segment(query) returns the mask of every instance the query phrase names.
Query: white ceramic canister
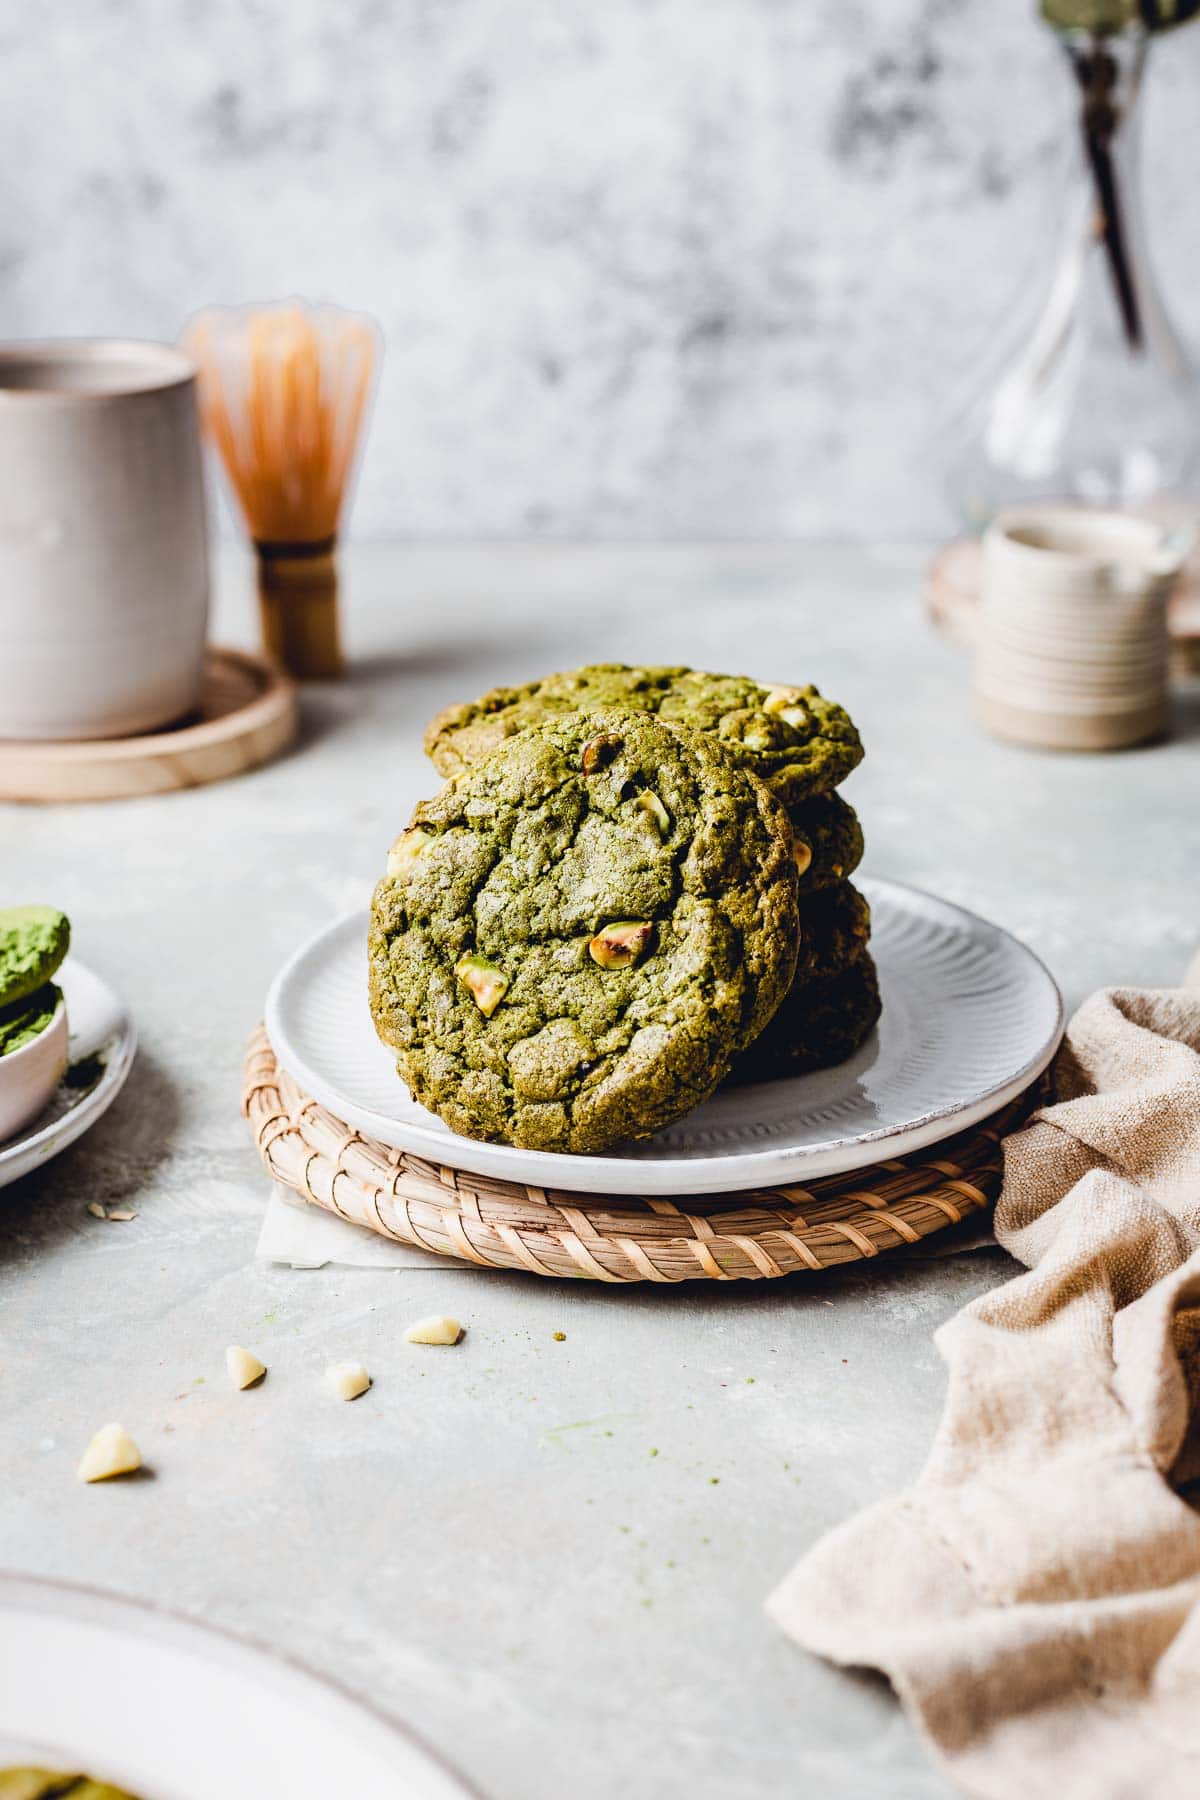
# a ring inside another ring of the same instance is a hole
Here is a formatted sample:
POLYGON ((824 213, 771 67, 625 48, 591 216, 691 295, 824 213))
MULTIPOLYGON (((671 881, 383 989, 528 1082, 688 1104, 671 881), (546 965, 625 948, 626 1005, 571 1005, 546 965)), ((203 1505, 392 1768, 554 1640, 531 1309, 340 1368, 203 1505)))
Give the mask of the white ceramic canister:
POLYGON ((1044 747, 1077 750, 1117 749, 1163 735, 1169 721, 1167 598, 1194 541, 1193 532, 1168 532, 1161 524, 1131 515, 1065 506, 1037 506, 999 514, 984 534, 982 579, 973 684, 977 718, 999 736, 1044 747))
POLYGON ((208 604, 207 523, 193 365, 184 353, 166 345, 112 340, 60 341, 0 347, 0 739, 89 739, 146 732, 193 711, 200 697, 208 604))

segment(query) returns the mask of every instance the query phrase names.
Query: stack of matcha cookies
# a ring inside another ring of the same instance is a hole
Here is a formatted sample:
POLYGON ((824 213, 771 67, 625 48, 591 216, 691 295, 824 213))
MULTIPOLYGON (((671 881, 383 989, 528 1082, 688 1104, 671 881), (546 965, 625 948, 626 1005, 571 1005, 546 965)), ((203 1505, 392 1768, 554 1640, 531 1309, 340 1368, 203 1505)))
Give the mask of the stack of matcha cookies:
POLYGON ((879 1012, 866 903, 847 880, 863 854, 857 817, 834 790, 862 758, 861 740, 846 712, 810 687, 777 687, 680 668, 637 668, 598 665, 490 694, 442 713, 429 725, 425 746, 446 784, 395 842, 372 904, 369 993, 376 1027, 413 1094, 460 1133, 534 1148, 591 1153, 656 1132, 727 1082, 766 1080, 843 1060, 867 1035, 879 1012))

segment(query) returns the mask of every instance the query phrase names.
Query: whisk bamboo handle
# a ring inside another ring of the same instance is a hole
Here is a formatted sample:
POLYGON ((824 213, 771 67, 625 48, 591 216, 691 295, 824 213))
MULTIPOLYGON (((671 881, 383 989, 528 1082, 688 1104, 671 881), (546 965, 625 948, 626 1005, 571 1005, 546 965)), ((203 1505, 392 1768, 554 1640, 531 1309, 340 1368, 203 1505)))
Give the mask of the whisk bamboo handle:
POLYGON ((337 677, 344 669, 338 619, 338 579, 335 559, 336 539, 308 545, 255 543, 258 561, 258 584, 263 642, 268 652, 291 674, 304 680, 337 677))

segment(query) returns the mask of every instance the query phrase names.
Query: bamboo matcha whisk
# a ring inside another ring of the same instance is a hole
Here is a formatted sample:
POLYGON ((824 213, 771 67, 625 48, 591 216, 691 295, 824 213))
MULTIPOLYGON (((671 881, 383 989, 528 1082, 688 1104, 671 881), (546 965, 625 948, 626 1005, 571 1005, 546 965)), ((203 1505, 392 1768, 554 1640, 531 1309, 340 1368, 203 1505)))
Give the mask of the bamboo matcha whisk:
POLYGON ((339 674, 343 664, 338 621, 336 551, 338 527, 379 352, 380 334, 370 319, 332 306, 312 307, 298 301, 262 308, 212 308, 196 316, 183 338, 198 367, 201 418, 218 449, 257 554, 259 593, 264 647, 292 673, 303 678, 339 674))

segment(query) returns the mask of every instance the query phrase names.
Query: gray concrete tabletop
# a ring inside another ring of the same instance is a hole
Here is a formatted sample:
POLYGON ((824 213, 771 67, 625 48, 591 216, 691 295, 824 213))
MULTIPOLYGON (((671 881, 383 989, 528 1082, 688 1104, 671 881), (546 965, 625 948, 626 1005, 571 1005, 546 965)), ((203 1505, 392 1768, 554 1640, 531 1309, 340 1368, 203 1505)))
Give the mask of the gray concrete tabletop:
MULTIPOLYGON (((881 1680, 837 1671, 802 1654, 763 1616, 763 1596, 819 1533, 914 1476, 930 1443, 945 1385, 932 1333, 958 1307, 1015 1270, 999 1250, 907 1254, 817 1277, 658 1291, 452 1270, 289 1272, 253 1258, 267 1190, 238 1109, 240 1058, 272 973, 304 937, 367 894, 390 838, 434 779, 420 752, 421 727, 434 709, 493 684, 585 660, 660 660, 817 681, 852 708, 869 750, 847 791, 866 823, 869 872, 903 878, 984 913, 1023 937, 1055 971, 1072 1005, 1096 985, 1173 983, 1200 933, 1200 700, 1185 692, 1171 742, 1108 758, 1040 755, 986 739, 970 721, 963 656, 931 635, 919 603, 927 550, 804 546, 363 546, 349 555, 344 584, 352 671, 343 683, 304 691, 302 741, 276 765, 222 785, 129 803, 0 811, 0 867, 10 899, 48 899, 72 915, 77 953, 121 990, 135 1014, 143 1046, 125 1092, 75 1148, 0 1197, 0 1564, 142 1596, 289 1649, 417 1727, 494 1800, 597 1800, 615 1794, 757 1800, 796 1792, 859 1800, 929 1800, 948 1793, 881 1680), (74 1468, 91 1433, 119 1418, 139 1441, 153 1478, 85 1488, 74 1468), (455 1312, 469 1329, 454 1351, 414 1350, 401 1328, 431 1309, 455 1312), (375 1378, 370 1394, 347 1407, 323 1387, 327 1363, 362 1358, 375 1378), (228 1343, 253 1347, 271 1370, 259 1390, 233 1394, 222 1367, 228 1343), (91 1200, 137 1211, 125 1224, 90 1217, 91 1200)), ((251 641, 250 571, 231 549, 222 554, 217 636, 251 641)))

